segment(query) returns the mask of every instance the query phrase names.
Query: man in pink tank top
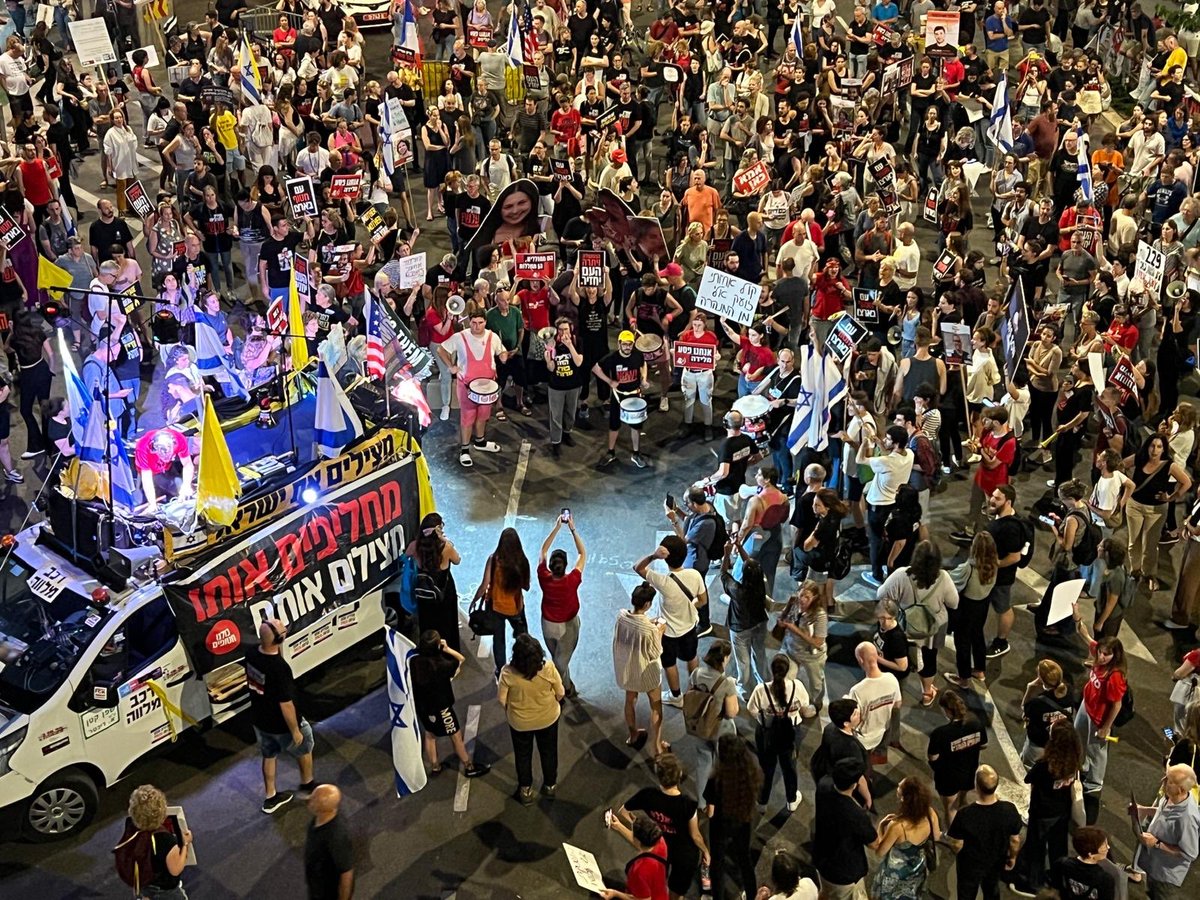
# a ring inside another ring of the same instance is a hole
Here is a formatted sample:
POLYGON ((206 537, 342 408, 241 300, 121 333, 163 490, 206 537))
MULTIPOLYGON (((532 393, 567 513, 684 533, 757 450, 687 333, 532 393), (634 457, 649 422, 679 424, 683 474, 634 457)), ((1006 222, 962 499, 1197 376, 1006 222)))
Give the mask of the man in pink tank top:
POLYGON ((486 423, 491 416, 493 403, 498 401, 499 386, 497 376, 496 360, 507 361, 509 355, 498 336, 486 328, 486 319, 483 311, 476 311, 470 318, 468 331, 459 331, 437 346, 437 353, 454 376, 458 376, 457 389, 460 411, 460 464, 464 467, 472 467, 471 449, 491 453, 500 451, 499 445, 485 438, 486 423), (497 394, 497 400, 487 403, 478 403, 471 399, 469 389, 474 382, 477 394, 497 394))

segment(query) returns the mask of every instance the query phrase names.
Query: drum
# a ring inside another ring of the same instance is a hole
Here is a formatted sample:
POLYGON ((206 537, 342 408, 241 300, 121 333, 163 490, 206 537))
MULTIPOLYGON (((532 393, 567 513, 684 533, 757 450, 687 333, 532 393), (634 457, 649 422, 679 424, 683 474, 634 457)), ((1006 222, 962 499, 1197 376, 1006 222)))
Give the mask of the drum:
POLYGON ((474 403, 478 405, 490 405, 496 403, 500 396, 500 386, 494 379, 478 378, 468 383, 467 390, 467 397, 474 403))
POLYGON ((768 418, 770 410, 770 403, 766 398, 760 395, 747 395, 734 402, 732 409, 740 413, 743 418, 742 431, 760 444, 765 444, 769 437, 767 430, 768 418))
POLYGON ((620 419, 622 423, 633 426, 643 424, 647 418, 647 403, 642 397, 628 397, 620 401, 620 419))
POLYGON ((178 320, 172 312, 164 309, 156 313, 153 317, 150 324, 152 334, 156 344, 165 345, 178 343, 180 339, 180 326, 178 320))
POLYGON ((664 340, 662 336, 651 334, 643 334, 635 340, 635 348, 643 354, 645 363, 649 366, 657 365, 664 358, 664 340))

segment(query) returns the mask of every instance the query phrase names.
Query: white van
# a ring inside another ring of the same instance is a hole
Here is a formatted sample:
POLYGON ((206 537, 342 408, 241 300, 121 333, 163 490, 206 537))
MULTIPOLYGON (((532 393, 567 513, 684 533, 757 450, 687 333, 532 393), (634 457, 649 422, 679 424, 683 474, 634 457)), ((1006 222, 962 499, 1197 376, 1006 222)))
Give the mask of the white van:
POLYGON ((274 614, 290 625, 285 653, 296 676, 306 673, 365 638, 383 633, 382 587, 399 573, 400 559, 431 499, 425 465, 394 433, 383 432, 343 457, 324 461, 308 473, 255 500, 257 514, 243 501, 238 521, 206 549, 162 566, 163 553, 152 546, 126 578, 116 580, 92 561, 71 562, 47 523, 34 526, 0 549, 0 805, 26 838, 40 842, 66 837, 85 827, 96 811, 100 791, 127 776, 146 753, 173 740, 179 731, 205 721, 222 722, 247 706, 242 645, 256 642, 259 623, 274 614))

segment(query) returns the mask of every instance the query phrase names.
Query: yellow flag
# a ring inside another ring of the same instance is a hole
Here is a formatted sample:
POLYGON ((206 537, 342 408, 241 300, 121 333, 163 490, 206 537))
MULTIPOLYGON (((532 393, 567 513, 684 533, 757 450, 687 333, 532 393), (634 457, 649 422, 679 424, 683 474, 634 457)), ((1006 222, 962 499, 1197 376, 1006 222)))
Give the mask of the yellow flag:
POLYGON ((68 272, 43 256, 39 255, 38 262, 37 287, 48 290, 51 297, 55 299, 61 299, 64 289, 70 287, 73 282, 73 276, 68 272))
POLYGON ((289 346, 292 360, 292 370, 298 372, 307 366, 309 359, 308 349, 303 318, 303 309, 298 292, 293 268, 290 278, 290 283, 288 317, 289 346))
POLYGON ((210 398, 206 393, 201 435, 196 512, 212 524, 227 526, 234 522, 241 490, 229 449, 210 398))

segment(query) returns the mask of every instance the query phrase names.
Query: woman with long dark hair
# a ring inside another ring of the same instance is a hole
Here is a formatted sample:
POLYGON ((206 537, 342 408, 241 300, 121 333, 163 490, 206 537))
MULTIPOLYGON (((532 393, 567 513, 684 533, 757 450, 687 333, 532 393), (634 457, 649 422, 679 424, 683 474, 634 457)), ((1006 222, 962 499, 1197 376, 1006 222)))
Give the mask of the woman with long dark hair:
POLYGON ((439 513, 428 513, 420 522, 420 533, 407 549, 408 555, 416 560, 419 573, 430 578, 429 589, 416 591, 418 626, 423 630, 436 630, 444 639, 448 647, 455 652, 460 652, 458 593, 451 567, 461 563, 461 557, 455 546, 444 534, 444 521, 439 513))
POLYGON ((428 629, 421 633, 414 656, 410 660, 410 674, 417 715, 421 722, 424 747, 432 775, 440 774, 443 767, 437 753, 437 739, 442 736, 450 738, 456 755, 462 764, 465 777, 477 777, 487 773, 491 767, 475 764, 466 749, 460 725, 454 706, 455 699, 452 681, 460 672, 465 661, 463 655, 449 646, 436 630, 428 629))
POLYGON ((495 675, 498 679, 506 658, 505 622, 510 625, 515 638, 528 632, 524 603, 524 592, 530 589, 531 567, 523 549, 518 532, 510 526, 501 532, 496 548, 487 560, 480 585, 474 600, 486 599, 493 615, 493 654, 495 665, 495 675))
POLYGON ((955 815, 965 802, 968 792, 972 790, 980 753, 987 745, 987 730, 968 709, 961 695, 953 690, 945 690, 939 698, 938 703, 948 721, 930 732, 927 757, 934 775, 935 788, 942 799, 948 823, 955 815))
POLYGON ((1067 854, 1068 837, 1072 829, 1073 788, 1079 776, 1084 753, 1078 735, 1066 720, 1061 720, 1051 727, 1043 755, 1028 772, 1023 781, 1031 787, 1026 839, 1018 856, 1014 874, 1019 887, 1033 894, 1047 883, 1048 866, 1067 854))
POLYGON ((763 782, 763 775, 745 740, 734 733, 722 735, 718 741, 716 766, 704 792, 710 824, 710 840, 712 851, 712 883, 714 897, 727 896, 726 877, 731 874, 735 883, 745 892, 753 891, 755 885, 754 862, 750 849, 751 830, 758 796, 763 782))
POLYGON ((1180 499, 1191 489, 1192 481, 1184 467, 1173 461, 1167 438, 1160 433, 1155 433, 1146 440, 1136 454, 1125 459, 1125 468, 1135 485, 1125 507, 1128 530, 1128 570, 1137 578, 1145 580, 1150 591, 1157 591, 1158 543, 1165 519, 1167 504, 1180 499))
POLYGON ((773 656, 770 665, 771 681, 755 687, 747 705, 747 710, 755 719, 755 748, 763 774, 763 781, 758 800, 760 808, 767 805, 777 764, 782 774, 787 810, 793 812, 799 808, 802 798, 798 785, 795 763, 796 749, 801 740, 797 732, 802 717, 813 717, 817 711, 810 704, 807 691, 802 683, 790 675, 792 663, 784 653, 773 656))
POLYGON ((998 569, 998 559, 995 541, 990 533, 984 530, 978 532, 973 539, 967 559, 951 573, 951 578, 958 590, 959 600, 954 628, 955 638, 956 672, 945 674, 946 680, 961 688, 967 687, 971 678, 983 684, 986 678, 986 643, 984 632, 989 607, 988 598, 995 586, 998 569))
POLYGON ((1085 793, 1097 795, 1101 792, 1107 765, 1108 739, 1128 689, 1126 655, 1121 640, 1114 638, 1093 639, 1077 608, 1074 615, 1078 631, 1089 644, 1089 657, 1085 662, 1087 677, 1082 694, 1082 701, 1075 715, 1074 725, 1084 749, 1085 759, 1082 767, 1082 780, 1085 793))
POLYGON ((896 793, 898 804, 897 812, 883 817, 879 822, 877 838, 868 848, 882 857, 870 895, 881 900, 919 900, 926 896, 925 887, 929 872, 926 857, 926 846, 941 839, 941 830, 937 814, 933 807, 931 792, 925 783, 913 777, 904 777, 897 786, 896 793))
POLYGON ((558 722, 565 691, 557 671, 536 639, 526 633, 518 635, 514 644, 512 661, 500 671, 498 683, 498 701, 505 711, 513 744, 518 785, 517 798, 523 805, 530 806, 534 802, 532 760, 533 749, 536 741, 543 775, 543 794, 551 799, 555 795, 558 773, 558 722))
POLYGON ((20 310, 15 318, 11 340, 11 345, 18 362, 18 383, 20 391, 20 413, 26 425, 27 445, 21 459, 32 459, 48 450, 45 430, 46 417, 45 404, 49 400, 53 376, 50 363, 53 358, 52 346, 31 310, 20 310))

